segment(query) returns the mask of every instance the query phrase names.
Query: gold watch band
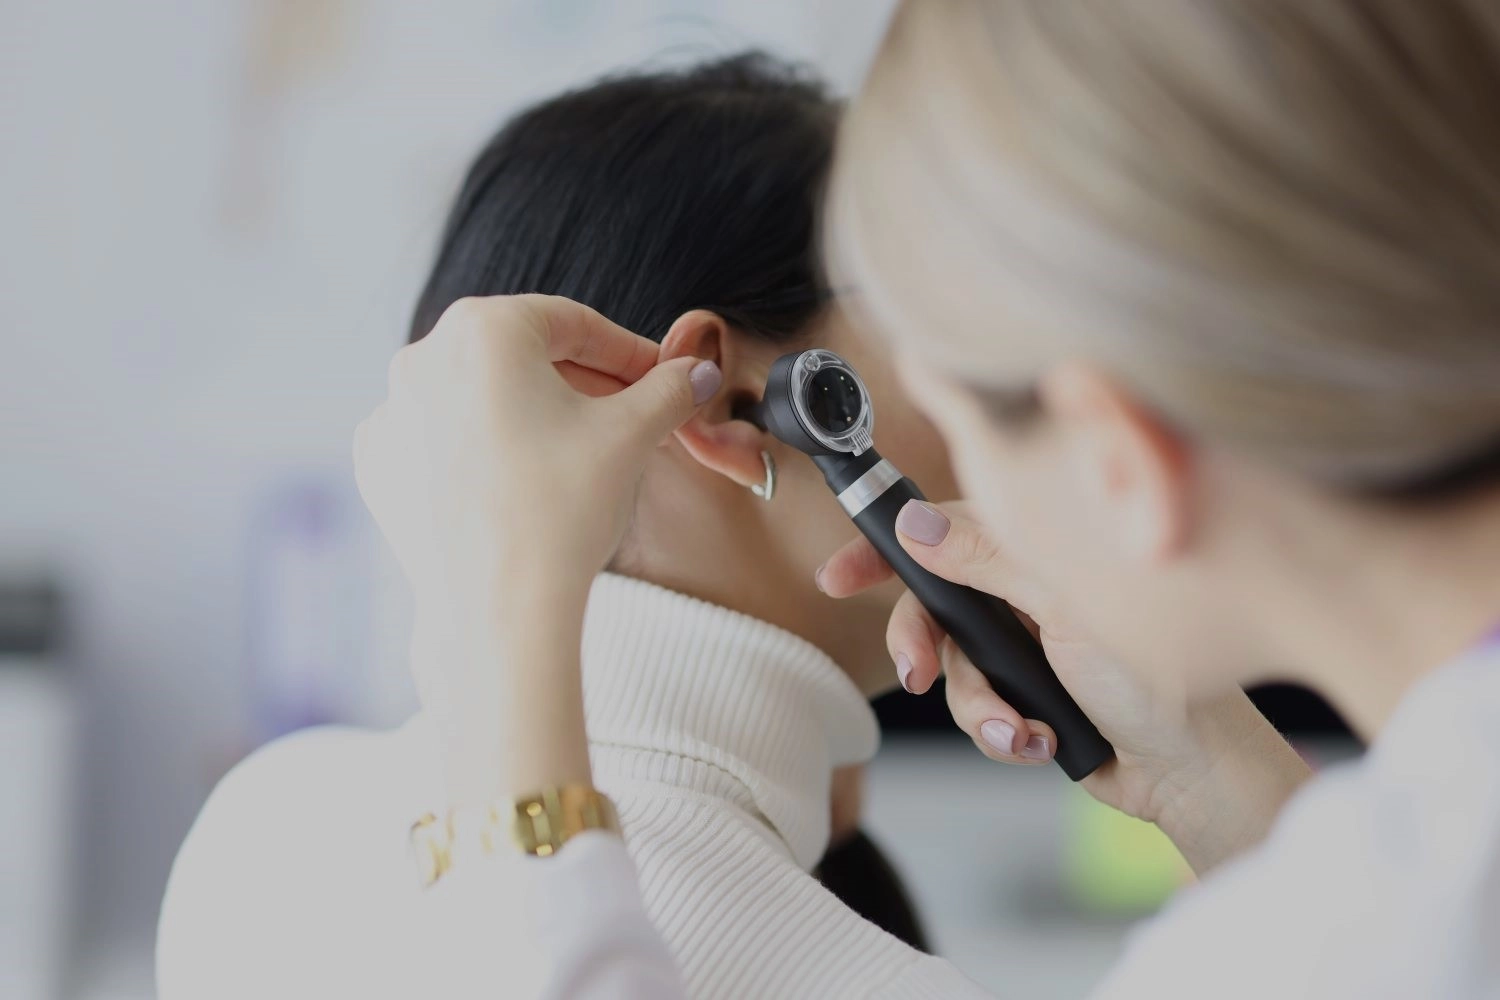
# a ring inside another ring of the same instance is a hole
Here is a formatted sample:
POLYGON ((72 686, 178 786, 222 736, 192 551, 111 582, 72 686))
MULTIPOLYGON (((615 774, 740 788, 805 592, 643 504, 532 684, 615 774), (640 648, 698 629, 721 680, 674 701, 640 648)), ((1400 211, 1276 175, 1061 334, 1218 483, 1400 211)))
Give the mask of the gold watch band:
POLYGON ((409 839, 423 887, 430 886, 454 866, 455 854, 465 854, 464 845, 476 845, 478 852, 489 856, 499 851, 506 832, 511 842, 523 852, 543 858, 554 854, 573 836, 590 829, 619 832, 618 816, 608 797, 587 785, 563 785, 533 795, 476 810, 453 809, 443 819, 432 813, 423 814, 410 828, 409 839))
POLYGON ((537 795, 513 801, 511 833, 515 844, 527 853, 541 857, 551 856, 570 838, 586 830, 595 829, 619 832, 619 825, 613 805, 607 797, 590 786, 568 785, 549 789, 537 795))

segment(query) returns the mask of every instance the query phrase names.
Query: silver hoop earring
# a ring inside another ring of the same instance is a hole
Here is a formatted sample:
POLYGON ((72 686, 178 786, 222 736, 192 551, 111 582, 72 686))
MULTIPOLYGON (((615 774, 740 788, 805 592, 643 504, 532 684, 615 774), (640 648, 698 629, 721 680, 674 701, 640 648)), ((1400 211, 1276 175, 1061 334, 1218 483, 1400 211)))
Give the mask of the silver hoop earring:
POLYGON ((765 479, 764 484, 756 484, 749 487, 752 493, 766 501, 770 501, 774 496, 776 485, 777 468, 774 460, 770 453, 762 450, 761 455, 765 470, 765 479))

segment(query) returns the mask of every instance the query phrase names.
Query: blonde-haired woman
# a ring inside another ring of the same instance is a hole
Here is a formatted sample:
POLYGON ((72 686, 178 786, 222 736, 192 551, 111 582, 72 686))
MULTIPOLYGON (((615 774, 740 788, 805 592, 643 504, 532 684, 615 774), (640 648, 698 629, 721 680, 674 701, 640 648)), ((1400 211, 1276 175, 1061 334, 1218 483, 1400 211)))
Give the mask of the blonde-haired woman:
MULTIPOLYGON (((901 521, 908 550, 936 572, 1001 595, 1037 619, 1056 670, 1120 752, 1086 787, 1103 800, 1161 824, 1205 877, 1137 933, 1099 997, 1500 997, 1500 335, 1500 4, 1481 0, 926 0, 902 5, 846 125, 830 205, 831 254, 863 315, 891 336, 911 389, 949 442, 971 507, 909 506, 901 521), (1275 677, 1305 682, 1328 696, 1372 746, 1358 764, 1311 780, 1237 693, 1239 685, 1275 677)), ((509 682, 530 708, 526 789, 588 778, 575 727, 576 621, 531 602, 535 627, 509 682)), ((1046 727, 1016 718, 908 600, 890 621, 889 649, 918 693, 946 669, 954 717, 989 755, 1009 761, 1046 727)), ((569 610, 605 557, 611 529, 578 534, 563 516, 497 505, 487 551, 451 535, 445 572, 515 552, 545 566, 541 590, 569 610)), ((579 905, 568 955, 611 995, 657 996, 668 978, 660 952, 619 946, 620 924, 591 923, 579 905)), ((839 552, 819 574, 828 594, 846 597, 886 575, 866 548, 839 552)), ((484 433, 515 474, 549 475, 548 449, 498 424, 484 433)), ((561 850, 554 885, 628 892, 620 854, 588 872, 561 850)), ((955 971, 930 965, 892 982, 885 996, 975 995, 955 971)), ((550 329, 549 306, 491 314, 504 334, 550 329)), ((684 367, 676 401, 644 424, 656 431, 687 413, 684 367)), ((591 488, 628 490, 632 475, 616 460, 591 488)), ((400 448, 372 447, 365 461, 401 463, 400 448)), ((589 319, 598 343, 622 341, 623 332, 589 319)), ((450 390, 437 379, 415 390, 418 402, 450 390)), ((583 421, 559 421, 556 433, 593 434, 583 421)))

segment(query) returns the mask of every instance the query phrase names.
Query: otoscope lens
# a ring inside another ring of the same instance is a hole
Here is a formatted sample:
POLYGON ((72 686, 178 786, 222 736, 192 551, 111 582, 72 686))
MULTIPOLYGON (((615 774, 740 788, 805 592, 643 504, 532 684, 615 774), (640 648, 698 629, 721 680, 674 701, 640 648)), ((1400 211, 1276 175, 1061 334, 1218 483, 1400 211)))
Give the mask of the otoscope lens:
POLYGON ((808 382, 804 395, 808 413, 827 433, 840 434, 854 426, 861 416, 864 403, 862 393, 857 383, 844 371, 835 367, 825 367, 815 373, 808 382))

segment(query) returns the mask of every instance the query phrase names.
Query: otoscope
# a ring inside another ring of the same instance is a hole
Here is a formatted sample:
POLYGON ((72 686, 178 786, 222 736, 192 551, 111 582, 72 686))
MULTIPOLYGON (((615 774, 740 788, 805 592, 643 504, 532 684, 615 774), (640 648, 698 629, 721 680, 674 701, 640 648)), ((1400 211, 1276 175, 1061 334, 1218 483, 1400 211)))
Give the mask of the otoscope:
POLYGON ((897 515, 908 500, 925 500, 921 490, 873 448, 873 408, 863 381, 848 363, 830 350, 814 349, 781 356, 771 369, 763 401, 748 416, 782 442, 810 456, 852 520, 899 577, 1001 696, 1024 716, 1051 724, 1058 737, 1055 758, 1069 777, 1079 781, 1113 756, 1113 749, 1064 688, 1049 665, 1038 642, 1003 601, 982 592, 950 582, 925 570, 899 545, 895 525, 897 515))

